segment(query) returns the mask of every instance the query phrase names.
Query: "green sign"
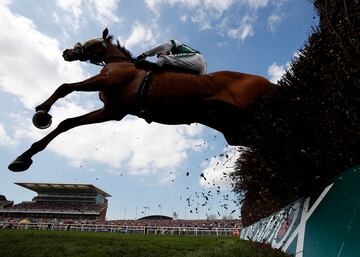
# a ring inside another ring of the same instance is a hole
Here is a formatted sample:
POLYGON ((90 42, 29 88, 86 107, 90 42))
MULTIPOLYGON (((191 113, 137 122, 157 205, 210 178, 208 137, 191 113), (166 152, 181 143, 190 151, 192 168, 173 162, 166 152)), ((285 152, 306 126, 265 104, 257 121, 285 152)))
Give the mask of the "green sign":
POLYGON ((300 199, 270 216, 242 229, 240 238, 255 241, 268 243, 273 247, 284 251, 297 257, 360 257, 360 170, 359 166, 345 172, 334 180, 334 182, 326 187, 318 193, 309 197, 300 199))

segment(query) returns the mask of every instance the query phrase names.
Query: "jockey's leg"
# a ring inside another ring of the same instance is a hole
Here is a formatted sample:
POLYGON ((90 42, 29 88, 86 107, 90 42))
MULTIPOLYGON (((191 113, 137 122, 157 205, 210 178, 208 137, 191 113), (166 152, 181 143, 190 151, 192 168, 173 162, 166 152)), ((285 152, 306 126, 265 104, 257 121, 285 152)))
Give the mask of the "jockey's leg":
MULTIPOLYGON (((30 148, 18 157, 9 165, 9 169, 13 171, 23 171, 29 168, 32 163, 31 157, 41 151, 45 149, 48 144, 56 137, 60 134, 69 130, 75 127, 86 125, 90 124, 99 123, 115 119, 112 114, 112 113, 105 108, 100 109, 78 117, 70 118, 63 121, 51 132, 40 140, 32 144, 30 148)), ((118 116, 116 119, 119 119, 118 116)))
POLYGON ((73 83, 65 83, 59 86, 51 96, 45 101, 34 109, 36 109, 36 111, 42 110, 46 112, 48 112, 52 106, 58 99, 62 98, 71 93, 75 91, 88 91, 86 92, 98 91, 103 90, 106 86, 107 78, 106 80, 106 75, 99 74, 97 75, 92 77, 81 82, 73 83))
POLYGON ((198 66, 200 70, 200 74, 205 74, 207 71, 207 63, 204 57, 200 54, 196 54, 194 57, 194 63, 198 66))
POLYGON ((164 65, 170 65, 179 67, 183 68, 187 70, 191 70, 196 71, 202 74, 206 73, 206 62, 202 55, 198 54, 193 54, 195 55, 181 56, 177 56, 171 55, 160 57, 157 63, 161 66, 164 65))

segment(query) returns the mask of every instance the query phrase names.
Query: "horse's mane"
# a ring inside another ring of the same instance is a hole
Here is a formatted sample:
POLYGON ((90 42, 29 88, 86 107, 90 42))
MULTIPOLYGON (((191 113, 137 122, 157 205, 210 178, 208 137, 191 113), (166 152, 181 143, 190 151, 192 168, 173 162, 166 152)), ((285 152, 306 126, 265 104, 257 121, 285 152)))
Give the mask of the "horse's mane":
POLYGON ((114 36, 113 35, 109 35, 106 39, 106 41, 108 41, 115 45, 124 55, 130 59, 133 59, 133 57, 130 51, 120 44, 119 40, 116 41, 116 44, 113 43, 114 39, 114 36))

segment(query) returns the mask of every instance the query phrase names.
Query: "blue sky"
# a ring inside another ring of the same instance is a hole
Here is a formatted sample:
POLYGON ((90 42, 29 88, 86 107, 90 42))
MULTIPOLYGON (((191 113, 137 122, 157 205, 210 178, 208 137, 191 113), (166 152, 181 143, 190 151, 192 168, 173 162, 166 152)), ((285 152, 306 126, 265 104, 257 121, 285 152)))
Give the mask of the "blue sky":
POLYGON ((87 63, 66 63, 61 56, 62 51, 73 46, 75 42, 82 41, 101 36, 102 31, 106 26, 114 36, 136 56, 154 45, 173 39, 177 39, 201 51, 208 61, 208 72, 230 70, 261 75, 276 82, 287 67, 289 62, 304 43, 318 21, 310 1, 306 0, 136 0, 132 1, 118 0, 64 0, 42 1, 0 0, 0 118, 0 193, 17 202, 32 199, 36 194, 13 184, 17 182, 85 183, 94 184, 110 194, 108 214, 109 219, 134 219, 149 214, 171 215, 176 211, 181 219, 200 219, 212 214, 219 218, 237 209, 232 215, 235 219, 241 214, 233 201, 237 198, 231 191, 231 182, 222 174, 231 172, 238 154, 236 148, 228 147, 221 133, 198 124, 179 126, 167 126, 154 123, 148 124, 143 120, 129 115, 122 121, 77 128, 58 137, 45 150, 34 157, 30 169, 21 173, 13 173, 7 170, 8 164, 37 140, 49 132, 63 119, 88 112, 101 106, 96 93, 75 93, 57 102, 51 111, 53 118, 53 126, 42 132, 33 126, 31 120, 35 106, 41 103, 62 83, 80 81, 98 73, 100 68, 87 63), (212 195, 207 201, 201 193, 212 195), (205 173, 206 181, 199 176, 205 173))

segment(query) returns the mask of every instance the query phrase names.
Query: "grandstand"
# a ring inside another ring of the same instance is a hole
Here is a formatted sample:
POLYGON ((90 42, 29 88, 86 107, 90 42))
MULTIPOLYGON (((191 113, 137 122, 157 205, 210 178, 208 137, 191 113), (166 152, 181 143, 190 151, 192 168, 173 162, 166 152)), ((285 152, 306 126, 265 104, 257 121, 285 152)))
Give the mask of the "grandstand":
POLYGON ((107 197, 112 196, 91 184, 68 184, 46 183, 14 183, 20 186, 36 192, 38 195, 31 200, 33 201, 26 201, 16 204, 7 200, 5 196, 0 196, 0 217, 5 218, 13 218, 17 219, 21 218, 36 219, 48 219, 71 220, 98 220, 103 221, 105 220, 108 203, 107 197))
POLYGON ((0 210, 4 208, 5 208, 9 207, 13 205, 13 201, 11 201, 7 200, 7 199, 4 195, 0 195, 0 210))

